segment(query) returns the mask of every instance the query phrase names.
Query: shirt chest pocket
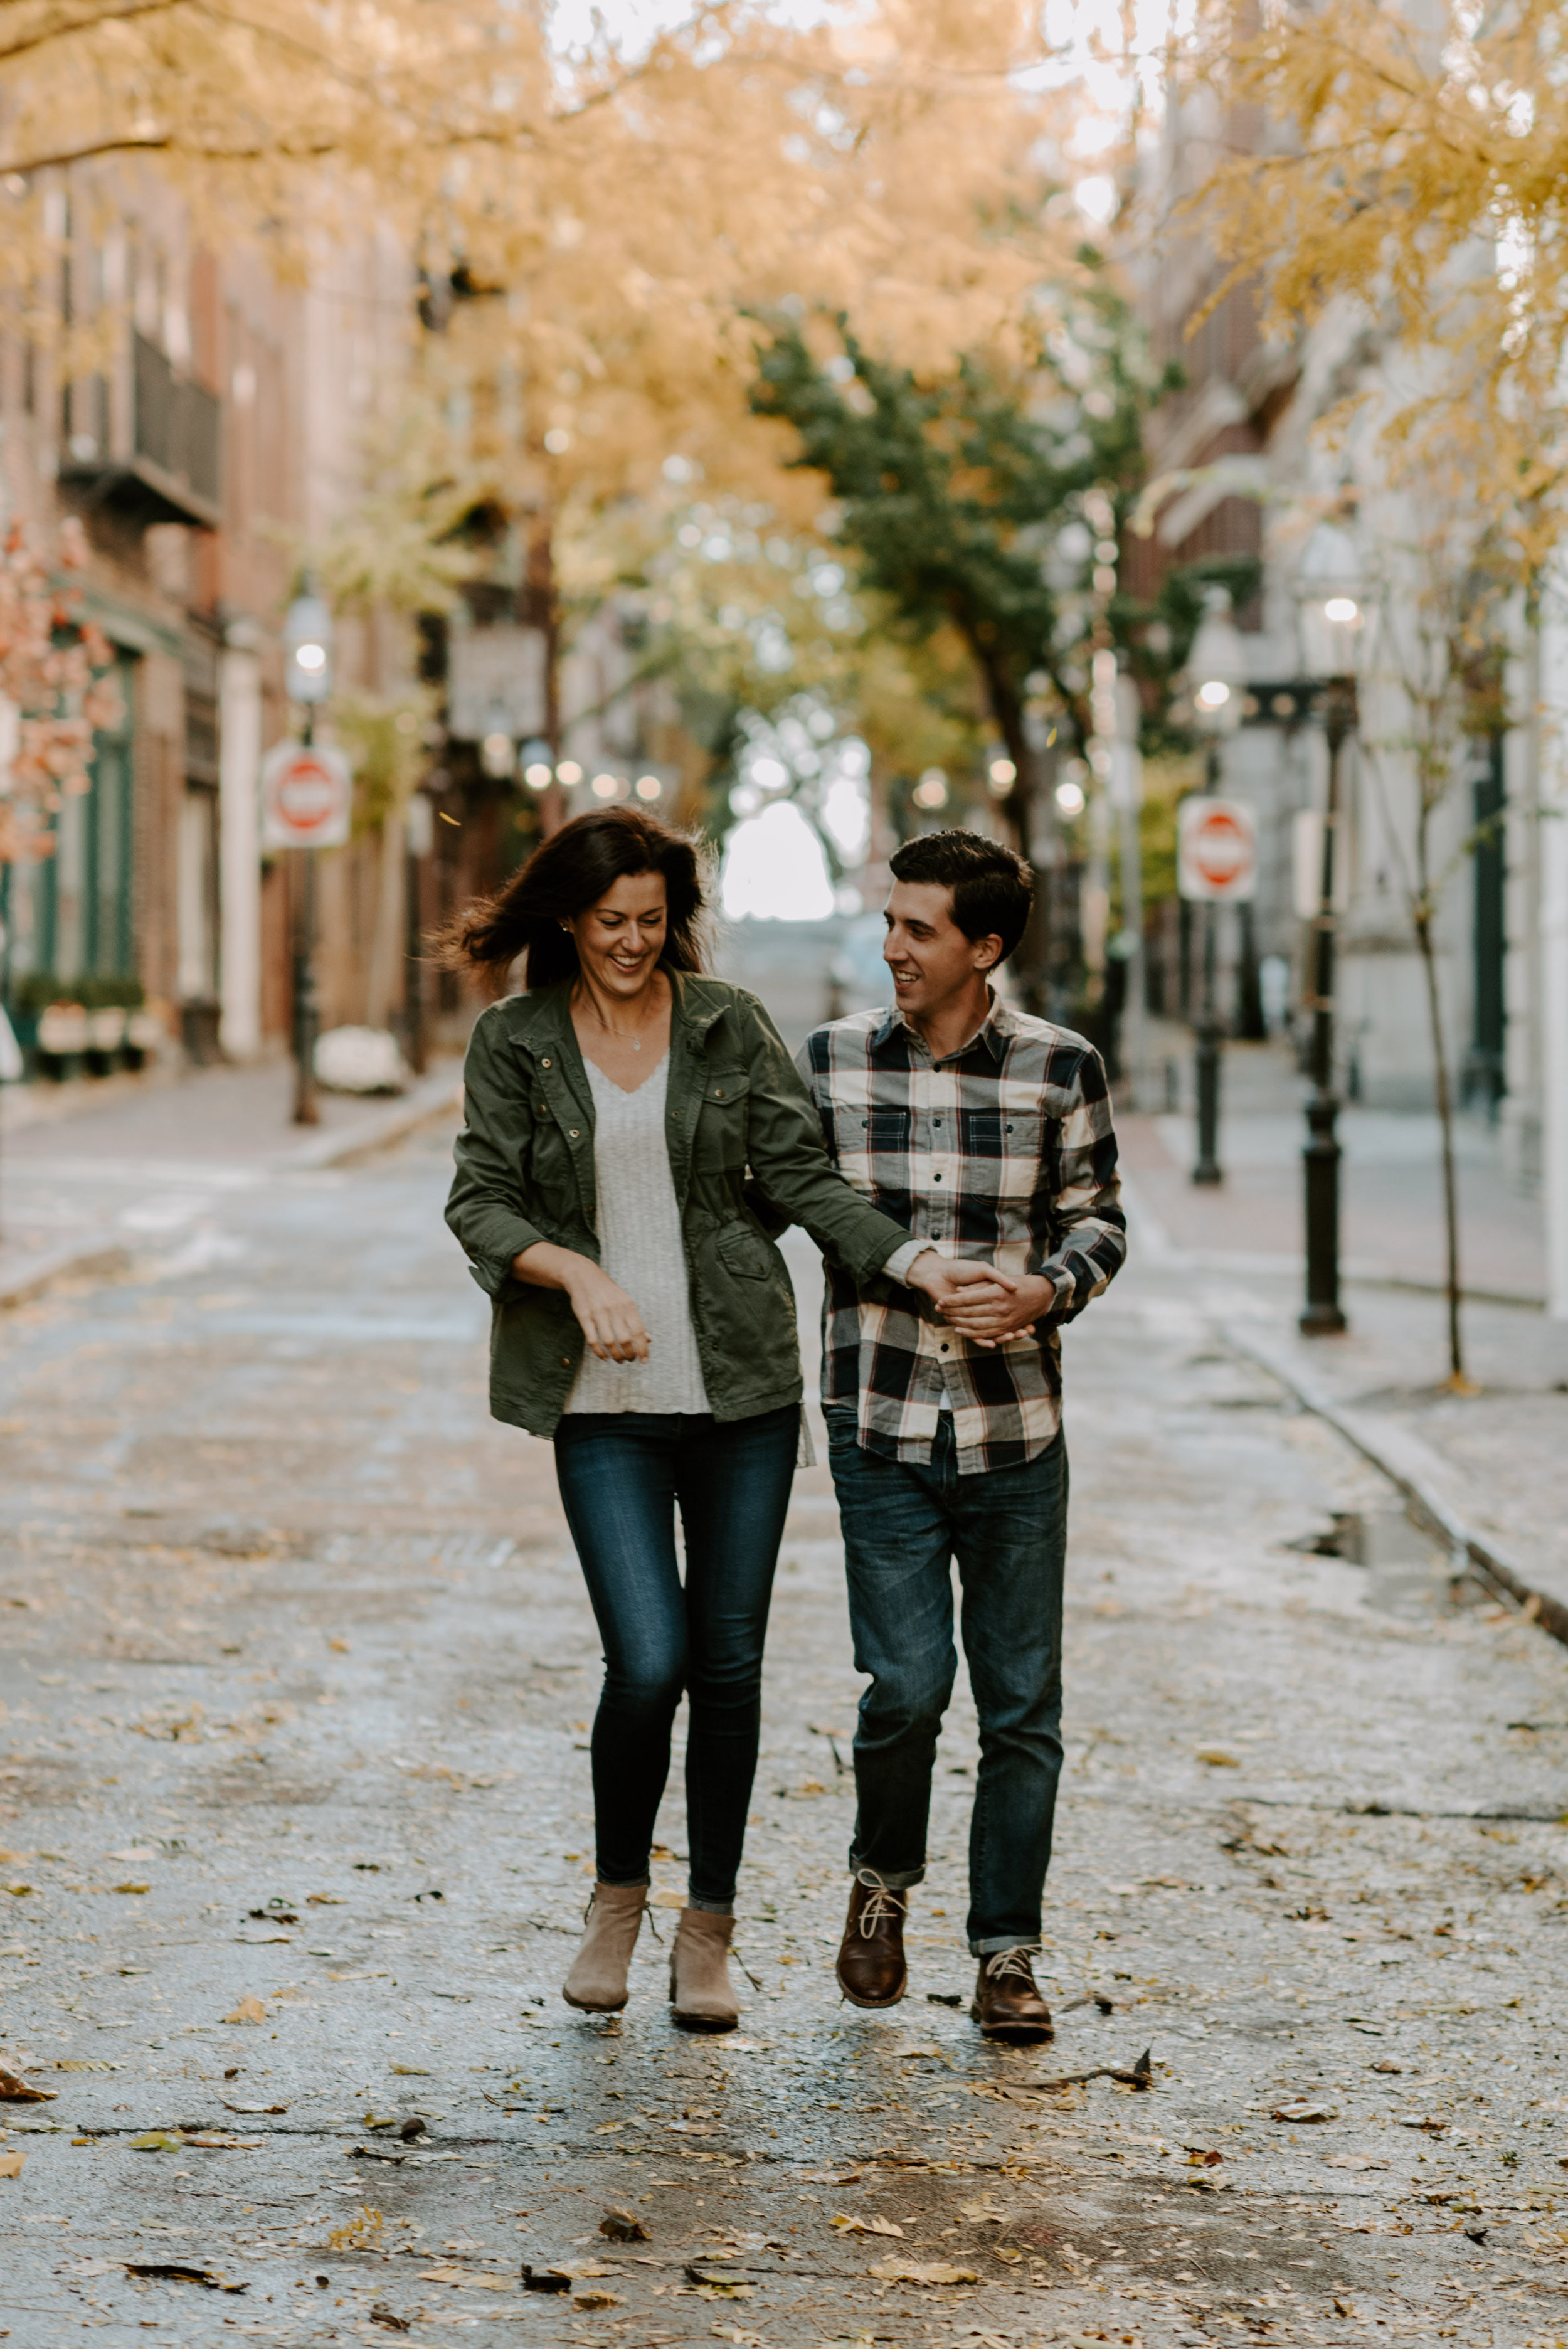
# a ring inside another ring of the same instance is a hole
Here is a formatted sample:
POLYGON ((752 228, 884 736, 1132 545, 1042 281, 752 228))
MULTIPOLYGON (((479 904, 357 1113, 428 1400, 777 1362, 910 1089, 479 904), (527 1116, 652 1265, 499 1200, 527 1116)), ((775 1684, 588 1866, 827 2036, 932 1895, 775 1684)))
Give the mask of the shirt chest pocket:
POLYGON ((1026 1199, 1032 1195, 1038 1183, 1041 1117, 1037 1110, 1015 1111, 986 1107, 961 1110, 952 1121, 962 1162, 962 1184, 966 1195, 1026 1199))
POLYGON ((748 1159, 749 1077, 745 1071, 717 1070, 709 1071, 705 1079, 693 1151, 693 1166, 706 1171, 743 1172, 748 1159))

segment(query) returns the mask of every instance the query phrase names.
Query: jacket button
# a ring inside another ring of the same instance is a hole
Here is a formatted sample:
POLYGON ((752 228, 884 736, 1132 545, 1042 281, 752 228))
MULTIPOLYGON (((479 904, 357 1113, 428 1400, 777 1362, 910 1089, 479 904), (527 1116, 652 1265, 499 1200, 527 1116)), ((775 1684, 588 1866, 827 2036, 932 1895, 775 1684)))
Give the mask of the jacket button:
POLYGON ((575 1139, 580 1138, 579 1129, 569 1129, 570 1138, 575 1139))
POLYGON ((547 1070, 551 1068, 552 1064, 550 1058, 546 1056, 542 1061, 541 1064, 542 1068, 547 1070))
POLYGON ((571 1366, 571 1357, 562 1357, 561 1360, 561 1366, 570 1368, 571 1366))
POLYGON ((715 1089, 715 1098, 721 1100, 724 1098, 724 1094, 723 1088, 719 1087, 715 1089))

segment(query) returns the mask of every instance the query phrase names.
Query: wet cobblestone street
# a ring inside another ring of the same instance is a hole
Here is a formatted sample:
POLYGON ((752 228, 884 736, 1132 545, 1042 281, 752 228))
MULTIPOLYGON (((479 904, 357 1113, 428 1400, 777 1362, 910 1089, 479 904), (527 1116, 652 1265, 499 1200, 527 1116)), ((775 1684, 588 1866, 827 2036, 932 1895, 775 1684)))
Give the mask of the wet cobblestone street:
MULTIPOLYGON (((1568 2080, 1560 2020, 1568 1904, 1568 1651, 1470 1589, 1407 1534, 1377 1475, 1223 1339, 1202 1275, 1135 1257, 1066 1342, 1074 1498, 1069 1557, 1067 1768, 1040 1975, 1059 2020, 1054 2046, 1008 2052, 978 2040, 961 1927, 974 1719, 961 1697, 942 1743, 930 1878, 913 1902, 910 1997, 882 2015, 841 2005, 831 1971, 844 1902, 855 1698, 827 1468, 799 1475, 770 1637, 764 1742, 737 1940, 750 1973, 738 2034, 692 2040, 669 2024, 662 1950, 645 1933, 622 2023, 576 2016, 558 1998, 592 1871, 587 1748, 598 1649, 543 1446, 488 1421, 483 1307, 439 1221, 450 1136, 440 1127, 349 1171, 284 1174, 218 1197, 204 1254, 188 1235, 113 1282, 51 1292, 0 1325, 0 2048, 56 2101, 0 2106, 0 2334, 36 2349, 78 2338, 330 2342, 799 2344, 1422 2341, 1540 2345, 1568 2339, 1568 2080), (1311 1547, 1354 1515, 1369 1566, 1311 1547), (571 2271, 569 2293, 524 2290, 521 2265, 571 2271)), ((675 1789, 662 1816, 655 1917, 679 1908, 683 1822, 675 1789)), ((813 1258, 792 1255, 807 1320, 815 1319, 813 1258)))

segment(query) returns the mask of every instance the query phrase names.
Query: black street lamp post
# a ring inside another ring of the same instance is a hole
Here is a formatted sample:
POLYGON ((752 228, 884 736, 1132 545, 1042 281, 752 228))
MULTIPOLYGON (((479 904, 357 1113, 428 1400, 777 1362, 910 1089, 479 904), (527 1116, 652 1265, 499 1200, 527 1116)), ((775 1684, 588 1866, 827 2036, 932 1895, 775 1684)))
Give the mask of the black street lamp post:
POLYGON ((1339 1173, 1342 1153, 1336 1131, 1339 1102, 1336 1083, 1336 955, 1338 910, 1347 893, 1342 834, 1347 795, 1346 761, 1357 722, 1356 655, 1362 617, 1357 547, 1344 529, 1324 521, 1308 540, 1300 572, 1302 637, 1306 670, 1319 680, 1328 762, 1317 879, 1317 897, 1309 942, 1311 1048, 1304 1164, 1306 1293, 1298 1328, 1307 1336, 1341 1334, 1348 1325, 1339 1299, 1339 1173))
POLYGON ((1335 1082, 1335 978, 1338 838, 1345 799, 1343 771, 1346 745, 1356 727, 1357 689, 1353 677, 1340 675, 1326 681, 1323 705, 1328 756, 1328 778, 1322 835, 1317 909, 1313 918, 1310 1008, 1313 1020, 1310 1065, 1312 1089, 1306 1106, 1308 1134, 1304 1149, 1306 1280, 1305 1303, 1298 1325, 1306 1335, 1338 1334, 1348 1326, 1339 1302, 1339 1168, 1342 1154, 1336 1131, 1339 1102, 1335 1082))
MULTIPOLYGON (((1244 647, 1229 615, 1230 597, 1223 589, 1211 589, 1204 617, 1196 633, 1187 662, 1195 722, 1209 740, 1204 791, 1212 797, 1218 794, 1221 780, 1221 740, 1235 731, 1241 723, 1247 669, 1244 647)), ((1191 1178, 1196 1186, 1218 1186, 1224 1179, 1218 1154, 1222 1052, 1221 1025, 1218 1006, 1218 905, 1211 895, 1202 905, 1202 991, 1195 1028, 1194 1070, 1197 1121, 1197 1155, 1191 1178)))
MULTIPOLYGON (((315 957, 316 926, 316 848, 307 845, 304 853, 292 953, 293 1032, 295 1074, 293 1123, 315 1125, 320 1121, 315 1060, 319 1014, 315 957)), ((302 745, 308 749, 314 744, 315 708, 329 698, 332 688, 333 625, 330 611, 319 596, 308 591, 296 597, 288 609, 284 630, 287 694, 303 709, 302 745)))
MULTIPOLYGON (((1197 1156, 1191 1178, 1196 1186, 1219 1186, 1224 1178, 1218 1158, 1218 1141, 1222 1048, 1217 999, 1218 909, 1212 898, 1202 905, 1202 985, 1199 1015, 1195 1026, 1194 1062, 1197 1128, 1197 1156)), ((1212 796, 1217 793, 1220 778, 1219 744, 1212 743, 1207 753, 1205 791, 1212 796)))

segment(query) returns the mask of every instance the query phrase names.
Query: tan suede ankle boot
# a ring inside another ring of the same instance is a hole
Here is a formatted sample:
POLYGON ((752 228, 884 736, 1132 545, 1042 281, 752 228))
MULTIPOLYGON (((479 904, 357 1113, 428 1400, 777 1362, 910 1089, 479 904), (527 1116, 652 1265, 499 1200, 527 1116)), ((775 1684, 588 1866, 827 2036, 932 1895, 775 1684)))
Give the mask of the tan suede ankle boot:
POLYGON ((686 1907, 681 1912, 671 1960, 671 1999, 676 2023, 685 2029, 724 2032, 735 2027, 740 2017, 728 1976, 727 1955, 734 1927, 734 1918, 686 1907))
POLYGON ((647 1886, 624 1887, 596 1883, 585 1918, 585 1930, 562 1993, 567 2003, 588 2012, 618 2013, 627 2002, 629 1965, 647 1902, 647 1886))

